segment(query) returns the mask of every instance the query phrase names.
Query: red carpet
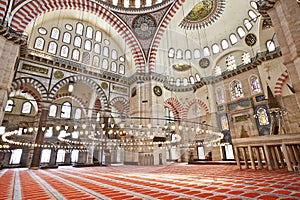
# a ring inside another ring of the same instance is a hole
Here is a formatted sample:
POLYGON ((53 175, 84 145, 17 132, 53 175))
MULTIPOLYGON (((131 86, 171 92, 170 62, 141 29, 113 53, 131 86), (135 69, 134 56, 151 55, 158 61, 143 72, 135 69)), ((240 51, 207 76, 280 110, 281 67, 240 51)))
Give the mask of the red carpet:
POLYGON ((201 165, 173 164, 172 165, 148 167, 134 166, 122 166, 77 168, 65 167, 57 169, 41 170, 15 169, 7 169, 0 171, 0 187, 1 185, 0 199, 34 199, 38 200, 47 199, 117 199, 121 200, 126 199, 174 199, 178 200, 191 199, 284 199, 300 199, 300 174, 295 172, 289 172, 285 169, 270 171, 266 169, 254 171, 250 169, 246 170, 238 170, 236 166, 230 165, 201 165))

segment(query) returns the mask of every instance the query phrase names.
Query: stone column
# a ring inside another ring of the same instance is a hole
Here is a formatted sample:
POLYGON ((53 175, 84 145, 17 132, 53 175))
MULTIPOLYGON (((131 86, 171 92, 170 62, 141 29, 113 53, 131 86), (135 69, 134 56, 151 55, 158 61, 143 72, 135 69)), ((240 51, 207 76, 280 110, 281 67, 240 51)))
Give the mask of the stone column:
POLYGON ((0 108, 1 106, 0 113, 0 124, 2 124, 2 122, 4 115, 4 109, 6 106, 10 89, 14 74, 14 68, 16 64, 17 57, 19 56, 19 52, 20 46, 11 41, 6 40, 6 39, 1 36, 0 37, 0 61, 1 59, 0 66, 0 72, 1 70, 0 77, 0 108))
MULTIPOLYGON (((46 124, 49 111, 50 103, 41 103, 42 108, 39 121, 37 134, 35 139, 35 143, 39 145, 42 145, 44 141, 44 132, 41 128, 46 126, 46 124)), ((34 149, 32 161, 30 167, 30 168, 34 169, 38 169, 40 166, 40 161, 42 148, 39 146, 35 146, 34 149)))

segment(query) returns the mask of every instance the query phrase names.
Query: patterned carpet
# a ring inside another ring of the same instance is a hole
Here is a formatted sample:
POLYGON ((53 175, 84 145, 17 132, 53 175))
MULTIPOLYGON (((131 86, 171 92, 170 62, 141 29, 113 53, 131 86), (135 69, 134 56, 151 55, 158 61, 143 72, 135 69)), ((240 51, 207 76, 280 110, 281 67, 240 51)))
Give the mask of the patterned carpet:
POLYGON ((69 167, 61 167, 57 169, 40 170, 18 169, 4 169, 0 171, 0 200, 13 199, 17 200, 22 199, 34 200, 55 199, 74 199, 78 200, 99 199, 133 200, 142 199, 174 199, 178 200, 191 199, 265 199, 269 200, 274 199, 300 199, 300 173, 288 172, 286 168, 270 172, 266 169, 254 171, 250 169, 246 170, 238 170, 236 166, 232 165, 188 165, 185 163, 177 163, 164 166, 145 167, 139 166, 123 166, 75 168, 69 167))

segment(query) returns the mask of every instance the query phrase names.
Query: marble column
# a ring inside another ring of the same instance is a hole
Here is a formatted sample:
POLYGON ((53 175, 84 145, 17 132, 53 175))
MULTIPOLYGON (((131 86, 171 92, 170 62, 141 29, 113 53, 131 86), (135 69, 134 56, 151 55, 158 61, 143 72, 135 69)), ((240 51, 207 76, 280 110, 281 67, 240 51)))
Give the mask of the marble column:
POLYGON ((41 103, 42 105, 40 116, 37 133, 36 132, 35 144, 39 144, 33 148, 35 149, 34 150, 32 160, 30 167, 30 168, 34 169, 38 169, 40 166, 40 162, 42 147, 38 145, 41 145, 42 145, 44 141, 44 132, 42 127, 46 127, 46 124, 49 111, 50 103, 41 103))

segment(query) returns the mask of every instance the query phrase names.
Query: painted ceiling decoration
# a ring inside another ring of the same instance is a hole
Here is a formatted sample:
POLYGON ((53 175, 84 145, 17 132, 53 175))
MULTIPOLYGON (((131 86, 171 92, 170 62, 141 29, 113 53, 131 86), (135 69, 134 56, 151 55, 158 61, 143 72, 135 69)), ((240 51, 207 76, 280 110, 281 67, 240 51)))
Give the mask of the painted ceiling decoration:
POLYGON ((187 64, 185 64, 179 63, 181 64, 176 64, 172 65, 172 68, 177 71, 181 72, 186 71, 190 69, 191 69, 191 65, 187 64))
POLYGON ((226 4, 225 0, 203 0, 195 5, 191 11, 188 14, 182 21, 179 25, 181 27, 185 29, 199 29, 204 28, 214 23, 220 17, 224 10, 226 4))

